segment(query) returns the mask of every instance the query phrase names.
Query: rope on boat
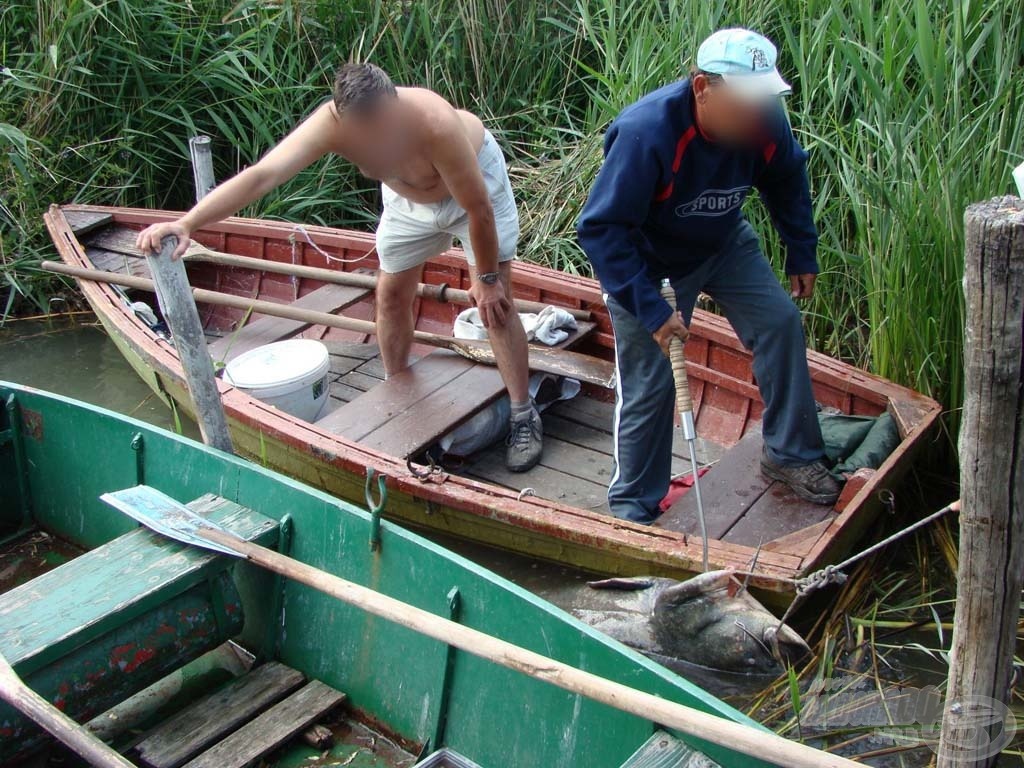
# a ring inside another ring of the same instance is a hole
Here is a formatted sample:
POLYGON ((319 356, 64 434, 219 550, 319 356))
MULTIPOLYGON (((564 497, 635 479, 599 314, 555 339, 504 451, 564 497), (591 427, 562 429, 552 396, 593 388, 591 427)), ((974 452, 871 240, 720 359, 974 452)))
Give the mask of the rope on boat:
POLYGON ((326 259, 329 263, 333 262, 338 263, 357 263, 367 258, 376 251, 376 246, 368 250, 361 256, 354 258, 348 259, 333 255, 327 252, 314 242, 303 225, 297 224, 289 238, 293 251, 293 263, 295 260, 295 253, 296 241, 295 234, 300 234, 304 239, 315 251, 326 259))

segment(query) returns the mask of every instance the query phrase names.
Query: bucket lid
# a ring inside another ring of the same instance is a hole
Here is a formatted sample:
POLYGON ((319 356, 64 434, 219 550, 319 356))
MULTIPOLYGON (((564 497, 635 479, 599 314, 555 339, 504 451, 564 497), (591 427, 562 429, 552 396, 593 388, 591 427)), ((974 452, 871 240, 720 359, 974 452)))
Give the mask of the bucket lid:
POLYGON ((294 339, 264 345, 244 353, 227 364, 224 377, 232 385, 246 389, 255 389, 284 386, 298 381, 329 365, 329 354, 325 345, 318 341, 309 339, 294 339))

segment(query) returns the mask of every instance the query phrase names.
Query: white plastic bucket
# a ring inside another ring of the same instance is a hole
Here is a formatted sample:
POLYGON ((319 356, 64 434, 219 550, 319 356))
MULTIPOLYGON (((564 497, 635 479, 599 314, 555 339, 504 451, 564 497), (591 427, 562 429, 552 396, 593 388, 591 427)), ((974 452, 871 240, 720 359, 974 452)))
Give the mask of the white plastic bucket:
POLYGON ((329 354, 325 345, 318 341, 307 339, 294 339, 261 346, 244 353, 227 364, 224 375, 227 382, 259 400, 306 421, 313 422, 318 418, 327 402, 329 391, 329 354))

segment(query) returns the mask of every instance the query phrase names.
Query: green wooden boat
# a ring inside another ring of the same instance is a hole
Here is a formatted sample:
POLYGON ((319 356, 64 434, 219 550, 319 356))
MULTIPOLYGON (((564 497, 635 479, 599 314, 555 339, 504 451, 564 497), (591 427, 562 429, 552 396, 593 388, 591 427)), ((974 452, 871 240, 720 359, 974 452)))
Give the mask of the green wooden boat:
MULTIPOLYGON (((272 765, 423 766, 587 766, 759 766, 767 763, 700 740, 661 730, 658 724, 565 691, 397 626, 245 563, 163 539, 99 500, 100 495, 144 482, 244 536, 303 562, 563 662, 734 722, 761 727, 714 696, 601 634, 515 585, 413 533, 381 521, 379 504, 373 514, 248 462, 123 416, 51 394, 0 381, 0 650, 27 684, 79 722, 106 736, 136 764, 154 766, 226 766, 258 759, 272 765), (252 666, 244 675, 229 674, 216 659, 243 657, 250 652, 252 666), (305 744, 325 732, 308 730, 314 722, 331 728, 334 745, 320 749, 305 744)), ((0 765, 17 755, 52 748, 40 730, 0 703, 0 765)))

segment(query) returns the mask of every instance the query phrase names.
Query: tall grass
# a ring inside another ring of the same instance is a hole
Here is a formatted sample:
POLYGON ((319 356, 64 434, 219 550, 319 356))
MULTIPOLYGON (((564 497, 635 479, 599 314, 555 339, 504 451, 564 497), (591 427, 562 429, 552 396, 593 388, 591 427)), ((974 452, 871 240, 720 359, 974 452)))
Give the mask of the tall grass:
MULTIPOLYGON (((524 223, 522 256, 570 271, 588 270, 572 228, 600 162, 600 134, 619 109, 649 90, 680 76, 701 39, 716 27, 739 24, 761 28, 780 45, 783 69, 796 85, 789 106, 795 128, 812 155, 810 168, 821 241, 822 280, 805 313, 811 345, 936 396, 950 409, 953 429, 962 391, 960 277, 963 251, 962 210, 971 201, 1010 191, 1009 170, 1024 154, 1024 20, 1018 0, 758 0, 443 0, 329 1, 209 0, 184 4, 172 0, 12 0, 0 9, 0 147, 8 159, 0 168, 0 269, 8 287, 0 296, 0 313, 26 301, 44 308, 51 288, 32 268, 47 249, 38 214, 49 201, 80 201, 183 208, 191 198, 186 146, 188 136, 198 131, 214 136, 217 174, 222 178, 252 162, 327 95, 332 67, 346 58, 373 58, 401 82, 427 85, 484 117, 509 151, 524 223)), ((252 214, 356 227, 369 226, 379 205, 374 188, 341 161, 326 160, 253 207, 252 214)), ((756 201, 747 212, 764 233, 769 257, 781 265, 778 243, 756 201)))

